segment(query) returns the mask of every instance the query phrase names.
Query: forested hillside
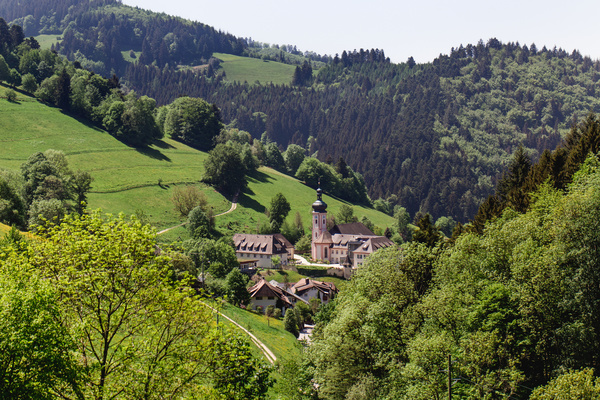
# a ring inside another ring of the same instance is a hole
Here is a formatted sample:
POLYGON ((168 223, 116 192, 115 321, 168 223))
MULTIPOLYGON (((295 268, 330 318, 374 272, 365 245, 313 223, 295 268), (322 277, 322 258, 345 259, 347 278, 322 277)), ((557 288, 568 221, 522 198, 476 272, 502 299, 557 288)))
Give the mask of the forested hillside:
POLYGON ((168 64, 172 67, 182 64, 191 65, 200 64, 209 59, 213 52, 240 54, 246 46, 245 41, 200 23, 188 21, 162 14, 153 13, 136 8, 124 6, 117 0, 95 0, 83 2, 72 0, 45 0, 25 3, 2 0, 0 4, 0 16, 6 20, 21 25, 26 36, 41 34, 51 34, 62 35, 62 39, 56 50, 63 54, 100 74, 106 75, 112 72, 123 73, 127 63, 124 58, 122 52, 137 52, 136 61, 146 65, 154 64, 161 68, 168 64))
POLYGON ((519 145, 523 145, 528 156, 535 160, 544 149, 553 149, 574 123, 591 111, 600 111, 600 103, 596 96, 600 74, 600 64, 574 51, 570 54, 558 49, 548 50, 491 40, 486 44, 461 47, 427 65, 391 64, 372 51, 346 53, 318 72, 310 86, 249 85, 149 68, 131 65, 126 75, 130 85, 165 102, 183 90, 220 105, 224 119, 257 137, 266 131, 270 138, 280 144, 294 143, 304 145, 310 140, 309 152, 317 152, 321 160, 338 160, 341 156, 354 168, 363 174, 372 198, 397 196, 397 203, 407 208, 413 216, 419 211, 430 212, 435 218, 446 214, 462 222, 471 219, 481 203, 495 188, 499 174, 519 145), (152 90, 156 81, 167 82, 172 91, 152 90))
POLYGON ((217 60, 209 58, 216 51, 258 57, 296 64, 303 62, 294 47, 274 47, 257 52, 247 40, 233 37, 201 24, 125 6, 114 0, 97 0, 80 4, 63 0, 36 2, 36 6, 19 6, 15 0, 1 0, 0 16, 24 25, 25 34, 54 33, 63 36, 57 51, 102 74, 121 73, 121 83, 136 92, 156 99, 158 105, 168 104, 181 95, 203 98, 219 107, 223 121, 258 138, 264 133, 284 149, 291 143, 299 144, 323 161, 335 162, 343 157, 349 166, 363 175, 372 200, 380 198, 404 207, 414 216, 419 212, 430 212, 433 217, 448 216, 463 222, 472 219, 480 204, 493 192, 502 171, 519 145, 523 145, 526 155, 535 161, 544 149, 553 149, 573 125, 590 111, 600 112, 597 96, 600 63, 577 52, 500 42, 496 39, 456 48, 427 64, 416 64, 412 59, 400 64, 391 64, 382 50, 345 51, 335 58, 310 56, 321 63, 307 63, 290 76, 290 85, 257 84, 229 80, 217 60), (203 63, 201 68, 188 68, 203 63))
POLYGON ((596 309, 600 298, 597 227, 600 208, 600 163, 597 156, 600 140, 600 121, 592 114, 585 122, 572 129, 566 141, 554 152, 546 152, 537 164, 530 165, 520 156, 515 158, 495 197, 508 203, 505 209, 489 220, 481 231, 464 232, 447 242, 430 230, 431 242, 415 239, 399 248, 387 248, 372 255, 335 300, 318 315, 313 343, 290 377, 303 394, 297 399, 442 399, 450 392, 459 399, 597 399, 600 394, 600 380, 597 375, 600 364, 600 319, 596 309))

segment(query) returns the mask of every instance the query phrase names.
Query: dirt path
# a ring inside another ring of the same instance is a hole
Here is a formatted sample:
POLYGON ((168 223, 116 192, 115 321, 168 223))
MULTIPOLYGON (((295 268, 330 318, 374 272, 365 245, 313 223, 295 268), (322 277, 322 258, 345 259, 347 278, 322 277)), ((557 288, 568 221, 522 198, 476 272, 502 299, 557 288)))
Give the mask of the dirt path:
MULTIPOLYGON (((236 194, 233 199, 230 209, 228 211, 215 215, 215 217, 218 217, 233 212, 237 207, 237 194, 236 194)), ((180 224, 172 227, 167 228, 158 232, 157 235, 160 235, 165 233, 173 229, 184 226, 187 222, 184 222, 180 224)))
POLYGON ((242 326, 235 321, 229 317, 223 314, 214 308, 203 302, 201 303, 228 320, 239 328, 247 334, 256 345, 263 353, 267 359, 271 364, 275 363, 277 359, 273 352, 263 343, 255 336, 242 326))
POLYGON ((232 203, 231 207, 228 211, 215 215, 215 217, 219 217, 220 216, 225 215, 236 210, 237 206, 237 198, 234 198, 234 200, 232 203))

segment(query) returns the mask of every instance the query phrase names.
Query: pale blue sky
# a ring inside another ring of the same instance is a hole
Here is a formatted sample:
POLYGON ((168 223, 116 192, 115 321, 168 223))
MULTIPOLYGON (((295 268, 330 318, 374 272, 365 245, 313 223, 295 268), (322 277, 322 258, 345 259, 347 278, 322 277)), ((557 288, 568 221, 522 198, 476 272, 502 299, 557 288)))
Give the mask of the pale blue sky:
POLYGON ((503 42, 511 41, 529 45, 534 42, 538 48, 558 46, 570 52, 574 49, 595 59, 600 59, 600 34, 599 30, 600 4, 599 0, 544 1, 512 0, 504 1, 472 0, 395 0, 347 1, 331 0, 306 0, 296 1, 258 0, 254 1, 234 0, 121 0, 126 4, 195 20, 240 37, 250 37, 257 41, 274 44, 294 44, 301 50, 333 55, 344 50, 380 48, 395 62, 402 62, 412 55, 418 63, 431 61, 441 53, 448 54, 451 48, 495 37, 503 42))

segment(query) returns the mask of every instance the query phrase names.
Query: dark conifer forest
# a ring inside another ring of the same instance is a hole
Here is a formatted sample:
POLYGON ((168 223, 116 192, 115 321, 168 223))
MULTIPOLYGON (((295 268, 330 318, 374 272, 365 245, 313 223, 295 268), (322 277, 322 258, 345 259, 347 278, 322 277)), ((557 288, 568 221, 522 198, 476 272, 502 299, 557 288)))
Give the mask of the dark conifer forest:
POLYGON ((62 35, 62 41, 54 49, 84 67, 108 77, 115 73, 124 87, 155 99, 158 105, 167 105, 180 96, 200 97, 220 108, 223 122, 259 138, 265 133, 284 150, 290 143, 300 145, 323 161, 334 162, 342 158, 356 171, 362 174, 372 200, 380 199, 406 208, 410 214, 429 213, 436 219, 444 215, 462 222, 471 220, 484 200, 492 194, 516 150, 522 148, 524 156, 534 163, 546 149, 554 149, 568 133, 572 126, 585 118, 590 111, 600 112, 600 102, 597 97, 600 63, 576 51, 501 42, 495 39, 453 48, 430 63, 417 64, 410 58, 406 63, 392 64, 380 49, 343 51, 340 55, 319 58, 320 65, 309 57, 299 62, 287 85, 230 81, 211 58, 214 52, 251 56, 252 41, 217 31, 205 25, 122 5, 117 0, 97 0, 83 3, 70 0, 44 0, 22 6, 15 1, 1 0, 0 14, 6 21, 22 25, 26 36, 48 33, 62 35), (139 55, 135 63, 126 61, 121 52, 133 48, 139 55), (180 68, 201 64, 211 66, 203 69, 180 68))

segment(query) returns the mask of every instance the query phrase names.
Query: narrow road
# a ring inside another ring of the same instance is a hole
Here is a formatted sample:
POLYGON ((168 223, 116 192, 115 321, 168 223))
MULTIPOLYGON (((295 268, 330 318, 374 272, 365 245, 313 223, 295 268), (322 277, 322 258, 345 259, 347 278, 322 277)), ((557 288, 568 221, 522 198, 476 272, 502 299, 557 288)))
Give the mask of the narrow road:
POLYGON ((237 207, 237 195, 236 195, 233 200, 231 207, 228 211, 215 215, 215 217, 222 216, 234 211, 237 207))
POLYGON ((229 317, 223 314, 214 308, 203 302, 200 302, 204 305, 220 315, 228 320, 239 328, 247 334, 256 345, 263 353, 267 359, 271 364, 275 363, 277 359, 273 352, 263 343, 245 328, 229 317))
MULTIPOLYGON (((238 195, 236 194, 233 199, 230 209, 228 211, 215 215, 215 217, 218 217, 233 212, 237 207, 237 199, 238 195)), ((178 225, 171 227, 165 229, 158 232, 157 231, 157 235, 160 235, 165 233, 173 229, 183 226, 187 224, 187 221, 178 225)))

